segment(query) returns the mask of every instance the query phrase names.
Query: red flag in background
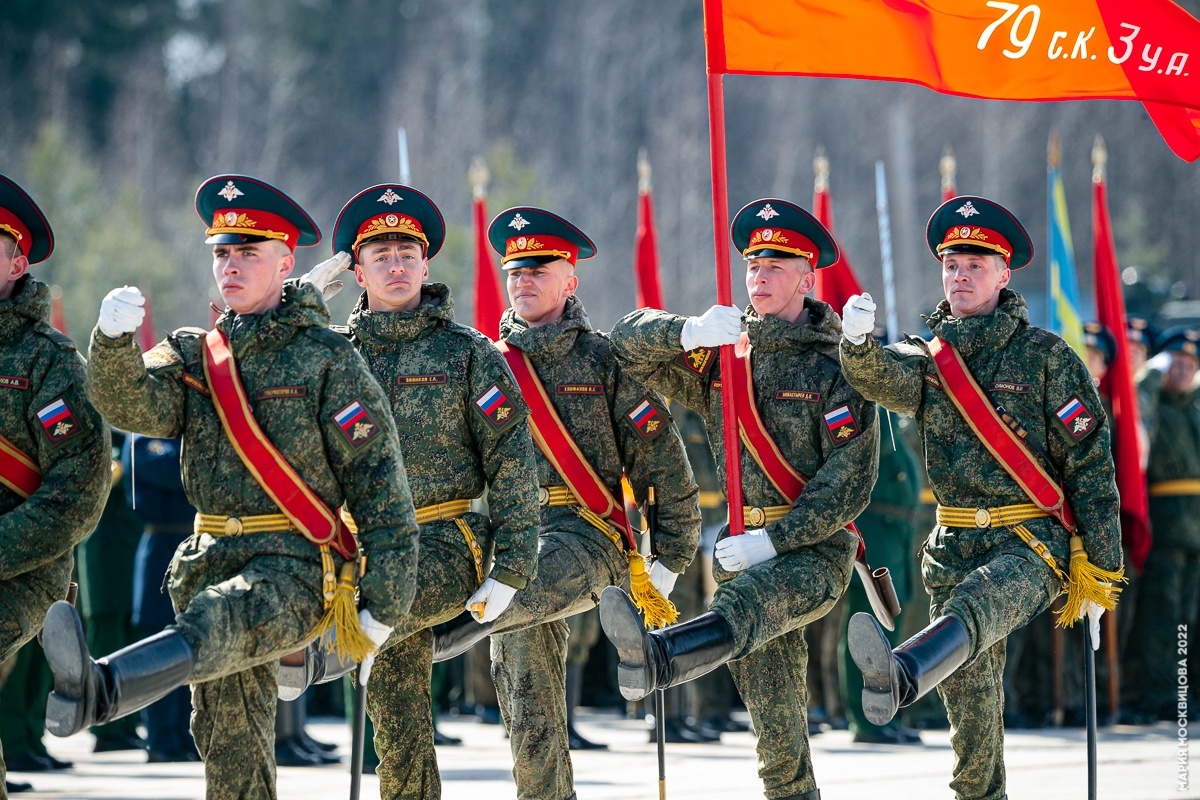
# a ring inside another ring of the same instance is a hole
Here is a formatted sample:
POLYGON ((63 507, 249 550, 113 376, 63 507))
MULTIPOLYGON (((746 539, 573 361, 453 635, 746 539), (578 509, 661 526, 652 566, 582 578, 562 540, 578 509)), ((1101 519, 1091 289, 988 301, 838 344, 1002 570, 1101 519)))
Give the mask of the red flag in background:
POLYGON ((1116 342, 1116 354, 1101 385, 1101 390, 1111 401, 1113 429, 1112 436, 1117 485, 1119 493, 1123 544, 1129 549, 1132 565, 1140 574, 1152 540, 1148 520, 1148 501, 1139 443, 1139 412, 1133 378, 1129 365, 1128 344, 1125 334, 1125 309, 1111 224, 1108 210, 1104 172, 1106 153, 1102 138, 1098 137, 1093 152, 1093 212, 1095 287, 1098 320, 1108 328, 1116 342))
MULTIPOLYGON (((817 299, 827 303, 839 314, 852 294, 863 294, 863 289, 852 268, 844 250, 839 244, 840 258, 833 265, 816 271, 817 280, 814 292, 817 299)), ((830 195, 828 186, 829 164, 822 148, 818 147, 814 162, 815 179, 814 184, 813 215, 833 234, 833 219, 830 195)))
POLYGON ((68 335, 67 323, 65 313, 62 288, 56 284, 51 287, 51 326, 63 334, 68 335))
POLYGON ((941 180, 941 192, 942 202, 946 202, 957 196, 956 177, 956 159, 950 146, 946 144, 939 165, 941 180))
POLYGON ((143 352, 151 350, 157 343, 156 333, 152 315, 152 307, 150 298, 146 296, 144 306, 145 315, 141 325, 138 330, 138 335, 140 342, 140 346, 143 352))
POLYGON ((469 174, 473 187, 473 212, 475 235, 475 328, 494 341, 499 339, 499 321, 506 307, 487 236, 488 223, 486 205, 486 188, 490 176, 482 157, 477 157, 472 163, 469 174))
POLYGON ((634 269, 636 281, 636 301, 638 309, 647 307, 666 310, 661 287, 651 193, 651 168, 645 149, 640 149, 638 156, 637 166, 639 179, 638 188, 638 207, 637 228, 634 245, 634 269))

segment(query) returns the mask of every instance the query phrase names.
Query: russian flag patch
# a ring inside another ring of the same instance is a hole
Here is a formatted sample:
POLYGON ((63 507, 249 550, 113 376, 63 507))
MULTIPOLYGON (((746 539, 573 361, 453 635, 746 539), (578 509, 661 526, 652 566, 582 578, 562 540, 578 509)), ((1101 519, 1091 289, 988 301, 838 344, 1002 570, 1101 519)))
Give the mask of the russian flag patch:
POLYGON ((848 405, 843 405, 824 414, 824 420, 832 440, 837 444, 842 444, 850 440, 859 434, 859 428, 848 405))
POLYGON ((379 434, 380 428, 359 401, 355 400, 333 416, 335 423, 344 436, 351 447, 357 450, 369 442, 379 434))
POLYGON ((649 440, 660 434, 665 427, 664 418, 657 407, 647 398, 645 398, 626 415, 635 430, 642 439, 649 440))
POLYGON ((45 434, 51 443, 58 444, 70 438, 79 432, 80 427, 71 410, 63 398, 59 397, 38 411, 37 416, 45 434))
POLYGON ((1056 412, 1056 416, 1068 434, 1074 439, 1081 439, 1096 427, 1095 415, 1088 410, 1077 397, 1073 397, 1056 412))
POLYGON ((476 408, 491 425, 498 431, 506 428, 517 418, 515 405, 498 384, 492 384, 475 402, 476 408))

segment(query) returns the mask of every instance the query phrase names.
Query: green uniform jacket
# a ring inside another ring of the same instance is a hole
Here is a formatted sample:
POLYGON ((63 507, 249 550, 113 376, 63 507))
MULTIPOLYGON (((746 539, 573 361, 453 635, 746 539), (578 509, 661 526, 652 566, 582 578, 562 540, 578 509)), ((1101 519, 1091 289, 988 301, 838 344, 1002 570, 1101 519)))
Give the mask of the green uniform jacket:
MULTIPOLYGON (((814 545, 826 550, 830 561, 843 570, 849 565, 844 552, 857 546, 856 536, 844 529, 867 505, 877 472, 878 431, 874 404, 865 401, 841 376, 837 350, 840 322, 828 304, 806 298, 811 324, 797 325, 773 316, 759 317, 749 308, 747 322, 756 403, 765 425, 790 464, 809 480, 787 516, 765 527, 779 554, 814 545), (837 416, 849 412, 850 427, 831 428, 824 419, 828 413, 837 416)), ((724 442, 719 359, 715 350, 699 349, 684 354, 679 343, 685 317, 643 308, 624 317, 612 331, 613 347, 622 366, 649 385, 703 414, 713 443, 724 442)), ((743 446, 740 450, 744 504, 761 508, 787 503, 743 446)), ((714 447, 722 487, 726 484, 724 447, 714 447)))
MULTIPOLYGON (((1018 420, 1044 469, 1059 480, 1072 507, 1091 562, 1102 569, 1115 571, 1122 563, 1115 471, 1110 449, 1110 425, 1092 381, 1082 361, 1061 338, 1030 325, 1024 300, 1015 292, 1004 289, 995 313, 956 320, 944 301, 927 321, 931 330, 958 350, 976 379, 993 401, 1018 420), (1073 400, 1082 404, 1084 412, 1068 425, 1060 421, 1059 411, 1069 412, 1073 400)), ((977 438, 940 387, 926 341, 910 336, 906 341, 883 348, 869 340, 858 346, 842 339, 841 354, 845 377, 865 396, 898 413, 916 418, 924 445, 930 485, 940 505, 955 507, 996 507, 1031 502, 977 438)), ((1066 533, 1054 519, 1046 518, 1023 523, 1036 536, 1051 547, 1065 572, 1066 533)))
MULTIPOLYGON (((418 530, 393 421, 385 394, 349 340, 327 328, 329 316, 319 292, 309 284, 284 283, 282 305, 261 315, 240 315, 227 310, 215 324, 228 336, 253 413, 264 433, 317 496, 332 510, 345 505, 357 524, 359 543, 370 560, 361 586, 367 606, 378 620, 394 626, 413 600, 418 530), (345 431, 334 417, 358 402, 368 417, 345 431)), ((134 344, 132 333, 113 340, 97 331, 93 334, 87 380, 88 393, 99 410, 115 427, 161 438, 182 436, 182 478, 188 498, 200 513, 241 517, 280 512, 239 459, 224 431, 204 385, 202 359, 204 330, 181 328, 143 356, 134 344)), ((269 533, 217 538, 200 547, 200 557, 211 566, 207 579, 214 584, 237 573, 255 555, 275 554, 294 557, 321 570, 316 546, 297 533, 269 533)))
POLYGON ((0 647, 8 646, 36 632, 51 601, 65 598, 72 568, 71 549, 94 529, 107 499, 111 475, 109 431, 84 394, 84 363, 71 340, 49 326, 50 298, 49 287, 27 275, 18 280, 10 300, 0 300, 0 433, 39 466, 43 483, 27 500, 6 487, 0 487, 0 581, 19 581, 33 590, 33 596, 12 596, 1 604, 5 610, 0 616, 0 647))
MULTIPOLYGON (((487 486, 490 520, 476 514, 470 521, 477 534, 483 524, 495 546, 491 578, 521 589, 535 576, 539 517, 534 446, 529 431, 526 408, 503 358, 487 338, 474 329, 453 322, 452 298, 446 285, 434 283, 423 286, 419 307, 409 312, 380 313, 367 310, 365 293, 348 319, 352 339, 389 397, 414 502, 418 508, 459 499, 475 499, 487 486), (513 412, 494 422, 476 403, 495 387, 503 391, 513 404, 513 412)), ((463 537, 453 523, 444 521, 421 526, 423 537, 436 529, 439 535, 461 544, 463 537)))
MULTIPOLYGON (((1186 396, 1161 390, 1161 373, 1151 369, 1148 382, 1154 382, 1157 395, 1154 405, 1154 423, 1146 479, 1150 487, 1159 482, 1185 479, 1200 480, 1200 393, 1193 391, 1186 396)), ((1154 545, 1200 551, 1200 495, 1149 497, 1154 545)))
MULTIPOLYGON (((607 336, 592 329, 579 299, 570 297, 562 318, 548 325, 532 329, 509 308, 499 324, 502 338, 523 351, 530 359, 557 412, 585 458, 620 502, 622 473, 627 475, 639 505, 645 500, 648 486, 654 485, 658 512, 655 551, 666 568, 680 574, 690 563, 698 546, 701 522, 697 498, 698 494, 680 437, 668 413, 664 399, 627 373, 617 362, 607 336), (641 428, 631 418, 645 402, 651 404, 641 428)), ((545 507, 541 513, 542 530, 594 532, 592 526, 567 507, 545 507)), ((537 476, 540 487, 564 484, 551 463, 538 451, 537 476)))

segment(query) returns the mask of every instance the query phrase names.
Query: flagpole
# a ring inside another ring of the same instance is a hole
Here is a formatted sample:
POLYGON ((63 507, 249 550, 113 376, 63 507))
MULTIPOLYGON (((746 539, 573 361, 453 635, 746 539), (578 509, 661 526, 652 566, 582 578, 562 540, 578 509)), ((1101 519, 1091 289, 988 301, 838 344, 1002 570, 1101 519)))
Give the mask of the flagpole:
POLYGON ((890 219, 887 195, 885 168, 882 160, 877 160, 875 165, 876 205, 880 240, 882 269, 884 284, 887 337, 890 344, 899 341, 898 321, 896 307, 894 270, 890 229, 890 219))
POLYGON ((399 161, 399 179, 401 184, 410 185, 410 168, 406 129, 403 127, 398 127, 397 132, 397 138, 399 161))

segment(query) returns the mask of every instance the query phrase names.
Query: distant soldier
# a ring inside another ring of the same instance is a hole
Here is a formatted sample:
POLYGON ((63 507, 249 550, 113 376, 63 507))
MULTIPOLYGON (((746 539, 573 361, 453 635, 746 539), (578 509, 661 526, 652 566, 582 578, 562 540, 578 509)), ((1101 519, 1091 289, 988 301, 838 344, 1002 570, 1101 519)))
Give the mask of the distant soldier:
POLYGON ((1061 622, 1072 623, 1087 615, 1098 647, 1100 614, 1114 606, 1122 568, 1117 498, 1107 419, 1084 363, 1061 338, 1030 325, 1024 299, 1007 288, 1012 271, 1032 260, 1032 245, 1023 227, 1006 209, 984 198, 963 196, 945 202, 931 217, 927 232, 928 246, 941 263, 945 299, 928 319, 934 337, 930 343, 915 336, 885 348, 871 341, 875 306, 868 296, 853 296, 844 308, 841 353, 846 378, 867 397, 898 413, 916 417, 922 433, 930 484, 939 502, 936 525, 925 545, 921 573, 931 601, 932 624, 894 650, 874 618, 860 613, 851 619, 848 637, 851 654, 864 677, 863 708, 869 720, 881 725, 936 685, 948 709, 956 761, 951 787, 958 798, 995 800, 1004 796, 1002 688, 1006 635, 1026 623, 1066 589, 1068 594, 1061 622))
POLYGON ((416 587, 417 527, 387 398, 349 341, 328 329, 328 312, 316 287, 286 280, 294 266, 294 247, 317 244, 321 234, 298 204, 270 185, 246 176, 224 175, 209 179, 197 190, 196 205, 213 249, 213 275, 226 306, 213 331, 181 328, 143 356, 132 337, 144 317, 142 294, 133 286, 111 291, 102 304, 88 363, 88 394, 116 427, 157 437, 182 436, 182 472, 189 499, 198 510, 194 534, 178 548, 166 581, 178 613, 175 625, 96 662, 89 658, 78 616, 70 606, 56 603, 47 616, 44 641, 55 684, 47 706, 47 728, 59 737, 130 714, 187 682, 194 684, 192 734, 206 765, 207 798, 275 798, 274 726, 277 660, 321 636, 331 636, 352 658, 362 658, 404 619, 416 587), (358 525, 358 545, 336 510, 344 506, 358 525), (360 572, 364 609, 355 617, 355 572, 360 572))
MULTIPOLYGON (((703 414, 713 442, 723 442, 722 385, 732 382, 744 446, 741 463, 747 532, 734 537, 724 529, 715 547, 717 589, 709 611, 690 621, 647 633, 635 609, 619 591, 606 591, 601 604, 603 629, 621 656, 618 677, 623 695, 630 700, 689 681, 727 662, 758 733, 759 772, 767 797, 819 800, 808 741, 805 626, 829 613, 848 586, 860 539, 846 527, 867 504, 877 471, 878 433, 874 408, 842 378, 837 349, 841 322, 829 304, 805 297, 816 284, 815 270, 836 263, 839 251, 827 229, 808 212, 785 200, 761 199, 739 210, 732 225, 733 244, 746 259, 746 284, 752 307, 745 312, 747 335, 741 338, 742 312, 730 306, 713 306, 701 317, 685 317, 645 308, 625 316, 610 334, 621 366, 648 384, 703 414), (738 344, 734 375, 722 373, 715 347, 738 344)), ((723 446, 714 450, 723 486, 727 464, 723 446)))
POLYGON ((417 593, 410 611, 373 664, 367 708, 374 726, 382 798, 436 798, 441 794, 431 714, 432 625, 454 619, 477 591, 486 594, 484 620, 495 619, 533 578, 536 568, 538 520, 536 469, 527 408, 500 353, 483 334, 453 321, 453 300, 447 285, 426 282, 430 260, 440 251, 446 231, 440 211, 430 199, 411 187, 388 183, 361 191, 344 206, 335 225, 333 249, 343 255, 310 272, 311 280, 323 289, 349 266, 364 291, 350 316, 347 332, 388 396, 397 427, 421 533, 417 593), (487 489, 488 516, 470 511, 471 501, 487 489))
MULTIPOLYGON (((0 663, 10 658, 41 629, 48 607, 67 596, 73 566, 72 549, 95 528, 108 496, 112 471, 109 430, 84 395, 84 364, 71 339, 50 327, 50 288, 26 273, 30 265, 46 261, 54 247, 53 232, 41 210, 23 189, 5 175, 0 177, 0 487, 0 663)), ((6 772, 0 761, 0 778, 6 772)))

